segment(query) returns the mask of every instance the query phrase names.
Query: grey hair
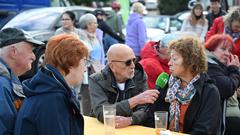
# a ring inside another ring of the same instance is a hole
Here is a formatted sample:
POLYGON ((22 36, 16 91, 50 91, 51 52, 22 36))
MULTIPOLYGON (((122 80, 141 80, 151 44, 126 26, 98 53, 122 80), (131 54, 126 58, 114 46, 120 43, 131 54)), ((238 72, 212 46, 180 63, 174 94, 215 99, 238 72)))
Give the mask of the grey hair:
POLYGON ((235 7, 230 8, 229 12, 223 17, 224 23, 227 27, 231 28, 231 24, 233 21, 237 21, 240 22, 240 7, 239 6, 235 6, 235 7))
POLYGON ((4 57, 8 57, 8 53, 9 53, 11 47, 13 46, 18 47, 16 44, 12 44, 14 45, 9 45, 2 48, 0 48, 0 57, 4 59, 6 58, 4 57))
POLYGON ((82 15, 79 20, 79 25, 81 29, 87 29, 87 25, 92 22, 96 22, 97 21, 96 17, 92 14, 91 13, 87 13, 87 14, 82 15))

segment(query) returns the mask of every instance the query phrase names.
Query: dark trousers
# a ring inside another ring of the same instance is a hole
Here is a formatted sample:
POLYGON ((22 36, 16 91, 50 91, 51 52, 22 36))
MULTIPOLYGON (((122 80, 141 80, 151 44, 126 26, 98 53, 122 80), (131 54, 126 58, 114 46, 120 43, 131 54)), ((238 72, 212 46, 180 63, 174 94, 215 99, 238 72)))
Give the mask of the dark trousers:
POLYGON ((89 85, 86 84, 82 84, 80 92, 81 100, 82 109, 83 109, 82 111, 85 116, 89 116, 91 111, 91 102, 89 92, 89 85))
POLYGON ((239 127, 240 123, 240 117, 226 117, 226 124, 225 135, 240 135, 240 125, 239 127))

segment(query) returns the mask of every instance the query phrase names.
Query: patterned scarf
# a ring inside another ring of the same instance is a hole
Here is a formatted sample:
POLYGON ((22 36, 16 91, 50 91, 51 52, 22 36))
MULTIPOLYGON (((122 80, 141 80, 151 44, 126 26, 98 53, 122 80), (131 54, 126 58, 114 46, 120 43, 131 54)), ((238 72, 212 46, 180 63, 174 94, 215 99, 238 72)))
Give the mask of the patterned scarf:
POLYGON ((170 107, 169 109, 170 113, 170 117, 169 120, 170 124, 173 123, 175 132, 179 132, 180 128, 179 126, 180 118, 180 104, 184 104, 189 103, 195 94, 196 93, 196 89, 194 87, 193 83, 197 81, 200 77, 200 75, 195 76, 191 81, 185 88, 181 88, 181 81, 179 78, 173 77, 171 74, 169 81, 169 86, 166 97, 165 96, 165 101, 170 103, 170 107))
POLYGON ((240 37, 240 32, 235 33, 231 30, 229 29, 231 28, 225 27, 225 33, 231 36, 232 37, 234 42, 238 40, 240 37))

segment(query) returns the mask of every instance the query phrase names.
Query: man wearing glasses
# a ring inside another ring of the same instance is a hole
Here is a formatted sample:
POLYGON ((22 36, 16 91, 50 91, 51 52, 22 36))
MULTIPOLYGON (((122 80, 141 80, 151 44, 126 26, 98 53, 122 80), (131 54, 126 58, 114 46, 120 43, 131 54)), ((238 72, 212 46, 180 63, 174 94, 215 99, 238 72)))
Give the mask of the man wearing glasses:
POLYGON ((115 123, 116 128, 120 128, 125 127, 131 125, 145 125, 146 116, 145 109, 147 104, 152 104, 157 99, 159 92, 156 90, 148 90, 146 74, 140 64, 134 63, 136 59, 133 50, 129 46, 122 44, 114 44, 108 49, 107 56, 108 64, 101 72, 91 75, 89 79, 89 87, 92 106, 93 115, 96 116, 99 121, 103 122, 103 110, 102 108, 103 104, 116 104, 116 119, 115 123))

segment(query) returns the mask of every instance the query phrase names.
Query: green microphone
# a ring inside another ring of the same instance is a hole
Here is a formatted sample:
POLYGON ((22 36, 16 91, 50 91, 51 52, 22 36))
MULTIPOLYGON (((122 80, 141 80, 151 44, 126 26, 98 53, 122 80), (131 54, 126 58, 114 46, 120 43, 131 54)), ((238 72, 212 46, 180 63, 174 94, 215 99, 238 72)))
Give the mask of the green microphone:
MULTIPOLYGON (((158 76, 158 77, 155 84, 156 84, 155 88, 160 92, 165 88, 168 82, 169 76, 167 73, 163 72, 158 76)), ((152 104, 147 104, 145 108, 145 112, 149 111, 150 107, 151 109, 152 104)))
POLYGON ((161 90, 161 89, 165 88, 165 87, 167 84, 169 79, 169 75, 167 73, 163 72, 158 76, 158 77, 155 84, 156 84, 156 88, 157 90, 161 90))

